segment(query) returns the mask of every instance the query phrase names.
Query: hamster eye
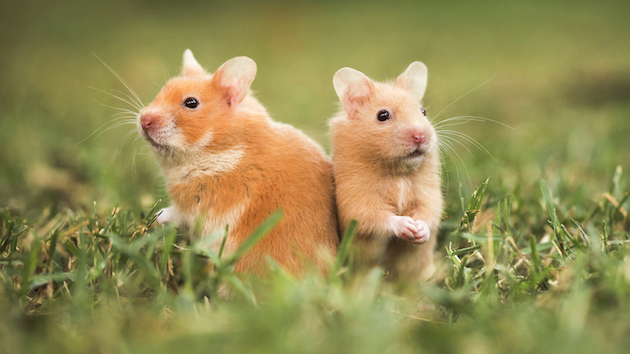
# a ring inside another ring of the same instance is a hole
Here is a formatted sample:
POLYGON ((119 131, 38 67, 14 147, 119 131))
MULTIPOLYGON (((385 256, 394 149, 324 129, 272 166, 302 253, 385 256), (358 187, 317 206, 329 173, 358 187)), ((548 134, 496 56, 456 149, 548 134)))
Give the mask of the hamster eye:
POLYGON ((382 122, 387 120, 391 118, 390 115, 390 113, 386 110, 380 110, 377 115, 377 119, 382 122))
POLYGON ((426 117, 427 114, 425 109, 422 107, 420 107, 421 113, 426 117))
POLYGON ((190 97, 184 101, 184 105, 189 108, 193 109, 197 107, 199 103, 196 98, 190 97))

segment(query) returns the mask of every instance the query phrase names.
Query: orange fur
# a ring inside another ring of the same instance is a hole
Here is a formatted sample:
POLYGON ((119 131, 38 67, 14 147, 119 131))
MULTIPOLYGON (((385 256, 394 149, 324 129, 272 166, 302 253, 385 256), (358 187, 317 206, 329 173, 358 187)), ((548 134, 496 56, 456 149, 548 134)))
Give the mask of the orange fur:
POLYGON ((196 222, 201 222, 203 235, 230 226, 225 253, 233 252, 271 213, 280 208, 284 213, 284 217, 277 226, 235 265, 236 272, 260 275, 268 274, 267 255, 293 275, 302 275, 311 267, 323 270, 335 254, 339 242, 331 162, 318 145, 297 129, 271 120, 261 104, 247 92, 255 74, 255 65, 251 59, 235 58, 227 62, 213 75, 207 75, 198 65, 191 54, 186 53, 184 63, 183 76, 170 80, 151 104, 141 111, 139 130, 142 135, 159 146, 154 145, 155 155, 163 170, 172 201, 171 220, 194 230, 196 222), (199 100, 199 105, 192 110, 182 104, 189 96, 199 100), (153 120, 151 129, 143 129, 144 118, 153 120))
MULTIPOLYGON (((333 160, 340 227, 342 233, 352 218, 359 221, 355 245, 355 258, 362 269, 380 265, 395 279, 426 279, 434 273, 433 254, 443 206, 441 190, 439 154, 435 131, 426 118, 422 114, 418 102, 424 92, 424 86, 414 92, 405 83, 405 73, 394 83, 378 83, 351 69, 341 69, 336 76, 335 87, 342 101, 343 109, 330 121, 333 151, 333 160), (427 242, 417 245, 407 240, 396 236, 390 221, 392 216, 408 216, 416 220, 423 220, 429 227, 431 236, 427 242), (411 132, 420 131, 425 133, 428 144, 422 158, 408 159, 412 151, 408 139, 411 132), (383 109, 391 113, 391 119, 381 122, 377 120, 377 115, 383 109)), ((426 85, 426 72, 424 78, 426 85)))

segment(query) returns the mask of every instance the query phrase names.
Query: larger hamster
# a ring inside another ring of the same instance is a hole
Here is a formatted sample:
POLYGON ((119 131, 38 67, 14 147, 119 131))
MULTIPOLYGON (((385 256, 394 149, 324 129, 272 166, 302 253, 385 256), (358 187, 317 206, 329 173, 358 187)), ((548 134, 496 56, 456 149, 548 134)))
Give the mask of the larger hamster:
POLYGON ((262 276, 268 273, 268 266, 264 256, 268 255, 290 273, 299 276, 312 267, 323 269, 335 255, 339 243, 331 162, 320 146, 300 131, 288 125, 272 121, 264 108, 249 92, 257 70, 255 62, 248 57, 238 57, 228 60, 212 74, 208 74, 195 59, 191 51, 184 52, 182 76, 171 79, 162 89, 152 103, 142 109, 138 118, 138 129, 143 138, 148 141, 164 175, 172 205, 164 210, 157 222, 171 221, 194 230, 200 224, 202 236, 230 225, 225 248, 226 253, 233 252, 271 213, 280 208, 284 213, 284 217, 269 234, 235 264, 236 272, 262 276))
POLYGON ((333 84, 343 108, 330 122, 333 152, 333 161, 340 227, 344 230, 351 219, 358 219, 358 227, 356 237, 355 258, 360 268, 382 266, 389 274, 390 278, 403 280, 428 279, 435 271, 433 255, 443 207, 440 172, 440 161, 436 132, 426 117, 426 112, 419 104, 425 93, 427 81, 427 68, 422 62, 414 62, 392 83, 376 83, 359 71, 349 68, 342 68, 334 75, 333 84))

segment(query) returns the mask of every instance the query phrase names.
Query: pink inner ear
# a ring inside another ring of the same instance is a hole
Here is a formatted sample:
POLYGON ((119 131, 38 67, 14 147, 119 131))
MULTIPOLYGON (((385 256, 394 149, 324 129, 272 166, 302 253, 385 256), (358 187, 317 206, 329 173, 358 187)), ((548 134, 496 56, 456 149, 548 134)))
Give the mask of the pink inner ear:
POLYGON ((225 95, 228 100, 228 104, 232 107, 237 107, 245 97, 248 89, 244 89, 242 80, 239 80, 234 78, 224 84, 223 88, 225 89, 225 95))
POLYGON ((362 102, 362 97, 354 97, 348 96, 345 101, 344 108, 346 111, 349 117, 353 119, 354 115, 358 109, 358 105, 362 102))
POLYGON ((374 90, 374 86, 372 82, 366 80, 360 83, 359 84, 349 88, 346 97, 344 107, 350 118, 353 118, 353 115, 357 112, 359 106, 363 104, 368 100, 369 96, 374 90))
POLYGON ((240 104, 247 94, 256 74, 256 65, 250 58, 244 57, 237 57, 229 60, 222 65, 215 73, 213 80, 217 88, 223 91, 226 100, 229 106, 235 107, 240 104))
POLYGON ((239 97, 240 93, 239 86, 239 81, 233 78, 226 78, 224 74, 220 72, 216 72, 213 78, 213 82, 215 79, 218 87, 218 88, 224 92, 223 96, 230 107, 234 107, 240 103, 239 97))
POLYGON ((234 107, 238 105, 240 103, 241 99, 239 99, 240 94, 240 90, 238 90, 236 86, 227 86, 226 88, 225 86, 226 92, 225 96, 226 94, 228 104, 230 107, 234 107))

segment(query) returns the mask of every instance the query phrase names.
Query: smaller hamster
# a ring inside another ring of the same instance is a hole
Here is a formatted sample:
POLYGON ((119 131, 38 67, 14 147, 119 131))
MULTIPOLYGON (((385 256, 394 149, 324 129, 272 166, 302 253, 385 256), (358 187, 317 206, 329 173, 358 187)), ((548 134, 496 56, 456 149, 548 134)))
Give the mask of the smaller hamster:
MULTIPOLYGON (((324 153, 322 148, 298 129, 271 120, 265 109, 249 92, 258 68, 252 59, 245 57, 232 58, 219 67, 214 74, 207 73, 198 63, 190 50, 185 50, 182 75, 168 81, 151 104, 142 109, 138 118, 138 132, 152 146, 152 151, 163 172, 172 204, 159 215, 158 222, 173 222, 194 231, 200 226, 201 233, 192 236, 205 236, 216 230, 224 230, 229 225, 224 254, 232 253, 266 219, 277 209, 283 210, 283 218, 273 230, 235 264, 235 271, 241 274, 265 275, 269 273, 267 255, 292 275, 301 276, 311 267, 324 270, 335 255, 339 241, 331 161, 324 153)), ((220 241, 211 246, 218 252, 220 241)))
POLYGON ((427 280, 434 272, 434 250, 443 208, 443 198, 441 190, 440 159, 436 132, 426 117, 426 110, 419 104, 425 93, 427 82, 427 68, 422 62, 414 62, 393 82, 383 83, 375 82, 359 71, 349 68, 343 68, 337 71, 333 78, 334 88, 341 102, 342 108, 330 121, 334 171, 340 228, 342 233, 352 218, 358 221, 354 252, 355 260, 359 269, 381 266, 392 280, 427 280))

